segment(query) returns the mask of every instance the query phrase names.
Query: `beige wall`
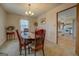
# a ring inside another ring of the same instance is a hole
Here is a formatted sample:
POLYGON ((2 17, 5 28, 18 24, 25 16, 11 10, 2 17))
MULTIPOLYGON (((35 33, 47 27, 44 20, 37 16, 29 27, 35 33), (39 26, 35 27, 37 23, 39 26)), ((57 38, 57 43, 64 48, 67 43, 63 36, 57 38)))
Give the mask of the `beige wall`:
POLYGON ((37 20, 35 18, 31 18, 24 16, 17 15, 15 14, 11 14, 9 12, 7 16, 6 27, 11 26, 15 26, 15 29, 20 29, 20 20, 23 19, 28 20, 29 21, 29 25, 30 31, 34 31, 34 28, 33 23, 37 20))
POLYGON ((2 10, 4 9, 0 7, 0 46, 4 43, 6 39, 5 30, 5 26, 6 14, 4 10, 2 10))
POLYGON ((57 7, 51 10, 44 14, 39 16, 38 18, 38 22, 39 26, 37 27, 42 27, 46 29, 46 34, 47 32, 46 36, 46 39, 52 42, 56 43, 56 37, 57 33, 56 35, 56 30, 57 26, 56 28, 57 24, 56 13, 60 11, 68 8, 75 5, 76 4, 62 4, 57 7), (40 22, 42 19, 43 18, 46 17, 46 24, 42 25, 41 26, 40 22))

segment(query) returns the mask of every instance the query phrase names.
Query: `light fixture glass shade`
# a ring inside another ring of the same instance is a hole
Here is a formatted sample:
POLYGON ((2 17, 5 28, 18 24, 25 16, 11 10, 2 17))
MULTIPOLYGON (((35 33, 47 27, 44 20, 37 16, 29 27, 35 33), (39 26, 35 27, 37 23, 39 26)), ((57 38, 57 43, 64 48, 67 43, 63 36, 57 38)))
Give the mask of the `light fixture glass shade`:
POLYGON ((28 15, 28 12, 26 10, 25 14, 28 15))
POLYGON ((33 15, 34 15, 34 13, 30 14, 33 15))
POLYGON ((33 12, 29 11, 29 15, 30 14, 33 12))

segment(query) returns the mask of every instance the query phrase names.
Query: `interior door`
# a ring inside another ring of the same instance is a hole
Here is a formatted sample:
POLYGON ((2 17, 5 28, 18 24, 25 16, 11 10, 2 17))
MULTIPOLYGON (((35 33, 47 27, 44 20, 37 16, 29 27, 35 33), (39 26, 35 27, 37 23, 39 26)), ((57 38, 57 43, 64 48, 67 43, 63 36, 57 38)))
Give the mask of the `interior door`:
POLYGON ((76 31, 77 31, 76 34, 76 54, 79 55, 79 4, 77 4, 77 19, 76 28, 77 26, 76 31))

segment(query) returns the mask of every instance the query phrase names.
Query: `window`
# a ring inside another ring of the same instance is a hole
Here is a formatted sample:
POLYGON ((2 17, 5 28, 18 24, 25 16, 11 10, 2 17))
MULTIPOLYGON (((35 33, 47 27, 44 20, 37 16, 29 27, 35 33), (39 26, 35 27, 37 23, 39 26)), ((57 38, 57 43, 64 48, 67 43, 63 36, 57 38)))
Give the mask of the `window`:
POLYGON ((20 23, 21 31, 24 31, 25 28, 29 28, 29 21, 27 20, 20 20, 20 23))

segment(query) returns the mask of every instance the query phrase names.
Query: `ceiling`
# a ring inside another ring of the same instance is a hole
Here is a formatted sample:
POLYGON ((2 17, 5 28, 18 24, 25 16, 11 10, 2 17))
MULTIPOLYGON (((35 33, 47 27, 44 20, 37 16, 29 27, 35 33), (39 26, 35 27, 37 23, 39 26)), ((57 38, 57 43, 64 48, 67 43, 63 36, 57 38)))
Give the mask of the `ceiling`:
MULTIPOLYGON (((25 11, 28 9, 27 6, 29 4, 25 3, 3 3, 1 4, 0 4, 8 13, 12 13, 20 15, 25 15, 25 11)), ((54 8, 59 5, 61 4, 57 3, 32 3, 31 6, 31 11, 35 13, 34 14, 33 17, 37 17, 42 14, 54 8)))

